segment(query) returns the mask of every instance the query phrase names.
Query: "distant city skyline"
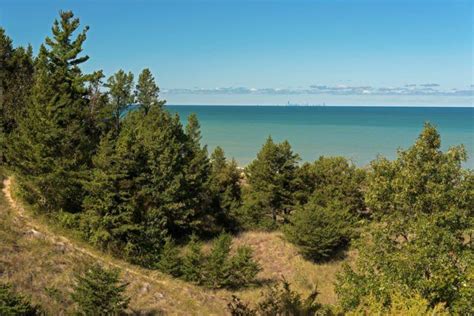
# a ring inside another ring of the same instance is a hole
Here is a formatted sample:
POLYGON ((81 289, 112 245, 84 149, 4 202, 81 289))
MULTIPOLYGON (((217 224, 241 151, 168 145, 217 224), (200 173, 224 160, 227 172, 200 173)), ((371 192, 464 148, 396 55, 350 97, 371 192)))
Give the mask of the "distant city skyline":
POLYGON ((3 0, 0 4, 0 24, 17 45, 32 44, 36 53, 39 46, 50 33, 52 23, 60 10, 73 10, 83 26, 90 25, 84 53, 91 57, 84 67, 85 72, 102 69, 107 76, 122 68, 137 75, 144 67, 151 68, 168 104, 284 104, 288 103, 342 105, 415 105, 474 106, 473 85, 474 62, 473 45, 473 1, 404 0, 372 1, 189 1, 77 1, 3 0))

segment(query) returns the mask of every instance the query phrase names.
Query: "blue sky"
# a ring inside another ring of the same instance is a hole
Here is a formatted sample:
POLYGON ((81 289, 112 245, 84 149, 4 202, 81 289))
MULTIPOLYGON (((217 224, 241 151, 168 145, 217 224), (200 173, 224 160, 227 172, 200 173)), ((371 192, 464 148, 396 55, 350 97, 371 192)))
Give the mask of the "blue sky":
POLYGON ((395 1, 232 1, 228 0, 214 1, 46 1, 0 0, 0 23, 18 46, 31 43, 36 49, 50 32, 50 27, 59 10, 72 9, 84 25, 91 26, 84 52, 91 57, 84 69, 88 71, 102 69, 109 75, 121 68, 137 73, 144 67, 149 67, 154 73, 166 99, 171 104, 282 104, 286 103, 380 105, 473 105, 473 20, 474 10, 472 1, 403 0, 395 1))

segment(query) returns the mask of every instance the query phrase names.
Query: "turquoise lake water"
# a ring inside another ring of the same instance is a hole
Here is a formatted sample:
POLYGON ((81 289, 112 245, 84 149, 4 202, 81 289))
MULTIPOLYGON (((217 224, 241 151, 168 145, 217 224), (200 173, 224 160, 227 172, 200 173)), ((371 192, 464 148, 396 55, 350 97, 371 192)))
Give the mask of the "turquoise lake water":
POLYGON ((379 154, 391 159, 395 158, 397 148, 407 148, 413 143, 422 129, 424 122, 428 121, 436 125, 441 135, 443 149, 460 144, 465 145, 469 155, 469 159, 465 166, 474 169, 474 108, 406 107, 327 107, 267 106, 166 106, 172 112, 178 112, 184 124, 189 114, 196 113, 200 122, 203 138, 203 143, 208 145, 209 152, 218 145, 222 147, 228 157, 234 157, 241 166, 245 165, 252 161, 269 134, 277 141, 288 140, 303 161, 313 161, 322 155, 329 156, 339 155, 347 157, 360 166, 366 165, 379 154))

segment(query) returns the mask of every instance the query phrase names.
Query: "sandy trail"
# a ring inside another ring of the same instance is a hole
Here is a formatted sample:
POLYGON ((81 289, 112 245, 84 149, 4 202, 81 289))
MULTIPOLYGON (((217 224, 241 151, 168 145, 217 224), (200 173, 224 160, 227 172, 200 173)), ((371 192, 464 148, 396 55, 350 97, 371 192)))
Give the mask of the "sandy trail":
POLYGON ((134 269, 128 267, 123 264, 119 264, 105 259, 101 256, 85 248, 79 246, 66 237, 57 235, 50 231, 45 225, 41 225, 26 213, 24 207, 12 196, 12 177, 6 178, 3 183, 3 192, 12 210, 15 211, 17 216, 22 219, 26 226, 34 233, 39 233, 43 235, 43 238, 55 244, 61 244, 74 251, 86 256, 90 257, 99 262, 107 266, 119 269, 126 273, 147 281, 151 283, 157 283, 165 286, 166 282, 158 280, 134 269))

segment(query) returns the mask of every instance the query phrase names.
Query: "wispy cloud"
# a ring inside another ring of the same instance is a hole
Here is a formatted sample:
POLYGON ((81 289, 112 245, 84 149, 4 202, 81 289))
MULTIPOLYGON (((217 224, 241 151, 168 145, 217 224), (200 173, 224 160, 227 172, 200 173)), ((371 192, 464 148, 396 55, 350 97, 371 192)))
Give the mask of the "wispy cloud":
POLYGON ((188 94, 211 95, 249 95, 253 94, 262 95, 306 95, 317 94, 340 95, 362 95, 413 96, 466 96, 470 97, 474 96, 474 85, 468 87, 459 89, 442 89, 440 85, 435 83, 424 83, 422 84, 409 84, 399 87, 383 87, 361 86, 339 85, 334 86, 326 85, 314 85, 304 88, 260 88, 238 87, 200 88, 185 88, 164 90, 163 92, 169 94, 188 94))

